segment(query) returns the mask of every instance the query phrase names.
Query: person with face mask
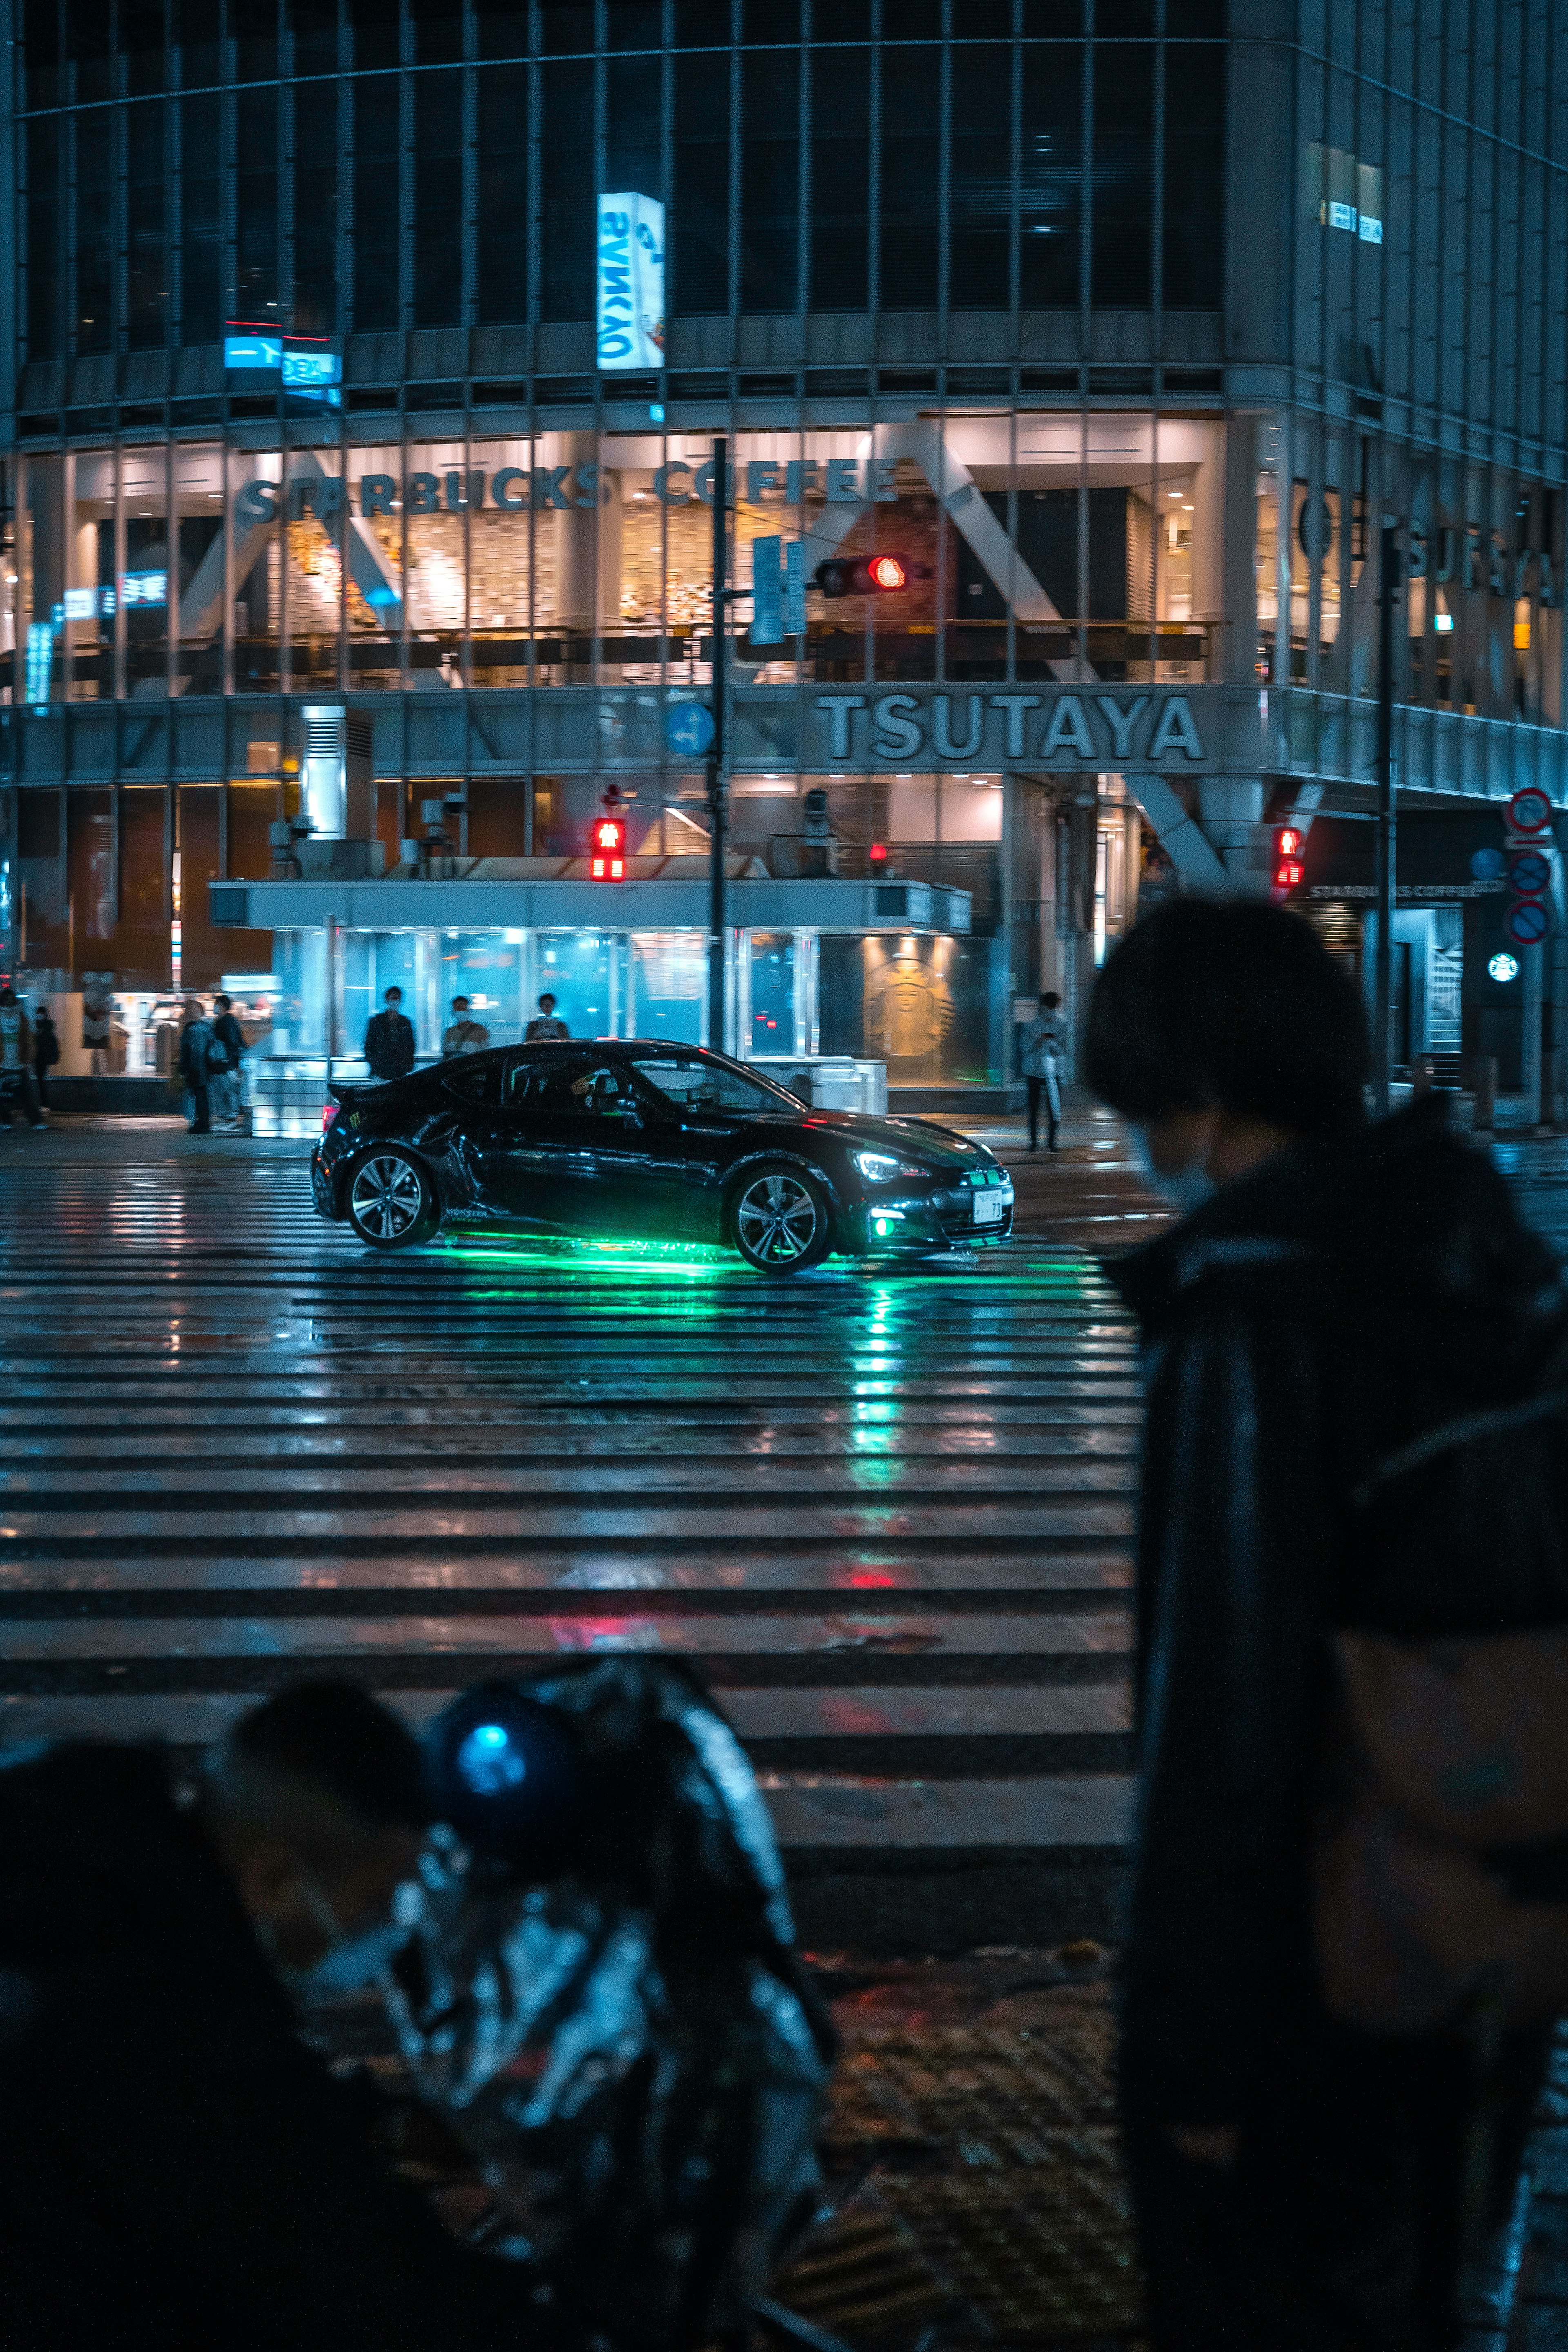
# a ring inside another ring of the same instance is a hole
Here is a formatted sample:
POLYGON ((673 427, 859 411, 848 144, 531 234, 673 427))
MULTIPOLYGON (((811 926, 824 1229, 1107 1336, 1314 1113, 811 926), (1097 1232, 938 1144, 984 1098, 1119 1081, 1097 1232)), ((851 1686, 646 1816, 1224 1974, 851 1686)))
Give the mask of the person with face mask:
POLYGON ((1447 1130, 1438 1097, 1370 1124, 1363 1102, 1370 1053, 1360 992, 1303 919, 1266 903, 1183 899, 1159 906, 1113 951, 1095 985, 1082 1059, 1089 1087, 1129 1123, 1148 1179, 1184 1213, 1180 1222, 1106 1269, 1142 1324, 1146 1397, 1138 1543, 1137 1731, 1140 1775, 1121 1978, 1121 2095, 1154 2352, 1200 2352, 1231 2344, 1283 2352, 1432 2352, 1457 2344, 1458 2266, 1507 2207, 1546 2042, 1493 2009, 1462 2000, 1432 2026, 1395 2032, 1356 2021, 1338 1990, 1352 1950, 1325 1938, 1320 1871, 1341 1718, 1332 1701, 1336 1643, 1387 1621, 1413 1638, 1486 1625, 1499 1566, 1491 1525, 1455 1526, 1450 1587, 1438 1598, 1431 1555, 1359 1544, 1356 1514, 1371 1472, 1429 1445, 1434 1430, 1514 1397, 1568 1328, 1564 1290, 1548 1249, 1525 1229, 1492 1162, 1447 1130))
POLYGON ((404 1937, 393 1901, 423 1842, 421 1760, 401 1727, 351 1685, 311 1685, 281 1696, 270 1755, 258 1756, 240 1735, 221 1745, 194 1802, 183 1801, 166 1757, 156 1748, 72 1741, 0 1753, 0 2253, 5 2340, 37 2352, 90 2345, 222 2345, 237 2352, 470 2352, 557 2343, 520 2292, 517 2269, 462 2249, 374 2156, 364 2104, 298 2040, 289 1989, 343 1990, 375 1980, 404 1937))

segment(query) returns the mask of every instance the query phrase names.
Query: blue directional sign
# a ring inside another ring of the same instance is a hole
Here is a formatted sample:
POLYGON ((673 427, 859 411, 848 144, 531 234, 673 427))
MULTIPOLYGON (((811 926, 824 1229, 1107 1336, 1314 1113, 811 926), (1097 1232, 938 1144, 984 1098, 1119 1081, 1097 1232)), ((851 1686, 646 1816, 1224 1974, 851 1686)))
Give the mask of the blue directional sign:
POLYGON ((712 714, 707 706, 697 703, 681 703, 667 709, 665 720, 666 741, 672 751, 684 757, 699 757, 707 752, 713 741, 715 730, 712 714))

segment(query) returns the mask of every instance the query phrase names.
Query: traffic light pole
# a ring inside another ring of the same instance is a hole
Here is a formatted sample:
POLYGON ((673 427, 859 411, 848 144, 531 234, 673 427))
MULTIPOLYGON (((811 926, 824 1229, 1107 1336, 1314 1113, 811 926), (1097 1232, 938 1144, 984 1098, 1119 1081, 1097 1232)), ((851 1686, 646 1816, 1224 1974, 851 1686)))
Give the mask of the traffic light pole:
POLYGON ((1375 866, 1377 924, 1374 972, 1373 1060, 1373 1107, 1376 1116, 1386 1117, 1391 1108, 1394 926, 1396 900, 1396 792, 1394 769, 1393 724, 1395 583, 1397 564, 1396 526, 1385 517, 1380 533, 1379 578, 1379 678, 1376 739, 1377 822, 1375 866))
POLYGON ((714 443, 712 490, 711 672, 713 735, 708 756, 707 780, 710 835, 709 976, 709 1045, 713 1051, 724 1051, 726 902, 725 847, 727 825, 725 780, 728 598, 726 593, 727 552, 728 443, 721 436, 714 443))

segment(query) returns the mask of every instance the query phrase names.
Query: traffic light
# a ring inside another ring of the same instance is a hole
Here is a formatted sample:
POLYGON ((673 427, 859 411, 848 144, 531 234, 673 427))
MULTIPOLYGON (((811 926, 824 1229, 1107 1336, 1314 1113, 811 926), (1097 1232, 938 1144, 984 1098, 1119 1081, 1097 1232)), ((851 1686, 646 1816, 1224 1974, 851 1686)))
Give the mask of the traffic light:
POLYGON ((626 822, 618 816, 604 815, 594 822, 591 875, 593 879, 612 882, 624 882, 626 867, 626 822))
POLYGON ((905 559, 891 553, 881 553, 860 559, 833 558, 817 564, 809 583, 828 598, 902 592, 909 584, 910 568, 905 559))
POLYGON ((1274 875, 1274 887, 1282 893, 1300 887, 1304 877, 1304 832, 1298 826, 1282 826, 1276 829, 1274 875))

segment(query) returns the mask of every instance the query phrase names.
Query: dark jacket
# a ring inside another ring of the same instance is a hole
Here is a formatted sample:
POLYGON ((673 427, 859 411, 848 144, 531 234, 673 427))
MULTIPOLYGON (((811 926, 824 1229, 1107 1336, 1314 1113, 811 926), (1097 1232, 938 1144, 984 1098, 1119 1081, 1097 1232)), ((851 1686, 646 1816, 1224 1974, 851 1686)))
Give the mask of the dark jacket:
POLYGON ((185 1085, 193 1093, 201 1094, 208 1087, 213 1072, 208 1058, 208 1049, 212 1036, 212 1024, 205 1015, 198 1015, 185 1023, 180 1034, 178 1056, 180 1072, 185 1085))
MULTIPOLYGON (((1130 2097, 1158 2121, 1201 2124, 1234 2118, 1293 2004, 1312 2000, 1305 1865, 1315 1771, 1328 1689, 1326 1633, 1333 1625, 1383 1621, 1418 1633, 1430 1606, 1414 1563, 1384 1562, 1382 1591, 1347 1528, 1347 1498, 1362 1472, 1427 1427, 1525 1392, 1563 1326, 1565 1297, 1552 1253, 1524 1227, 1491 1160, 1444 1129, 1440 1107, 1420 1106, 1339 1142, 1304 1145, 1278 1156, 1107 1272, 1143 1323, 1146 1404, 1139 1546, 1137 1709, 1141 1780, 1123 1986, 1123 2053, 1130 2097)), ((1486 1622, 1489 1528, 1476 1528, 1456 1551, 1476 1589, 1463 1618, 1486 1622)))
POLYGON ((228 2347, 228 2352, 453 2352, 453 2347, 540 2343, 514 2271, 457 2248, 416 2196, 379 2171, 368 2149, 361 2105, 296 2039, 290 2011, 259 1951, 227 1876, 195 1819, 174 1804, 163 1759, 153 1750, 81 1743, 13 1752, 0 1772, 0 2273, 5 2280, 0 2339, 31 2352, 80 2352, 80 2347, 228 2347))
POLYGON ((245 1043, 243 1032, 238 1022, 229 1011, 216 1016, 212 1024, 213 1036, 216 1043, 222 1046, 226 1056, 226 1068, 231 1071, 239 1068, 245 1043))
POLYGON ((41 1077, 60 1060, 60 1047, 58 1033, 47 1008, 40 1008, 33 1023, 33 1062, 36 1072, 41 1077))
POLYGON ((416 1038, 412 1023, 400 1012, 388 1009, 374 1014, 367 1026, 363 1050, 374 1077, 388 1081, 407 1075, 414 1069, 416 1058, 416 1038))

